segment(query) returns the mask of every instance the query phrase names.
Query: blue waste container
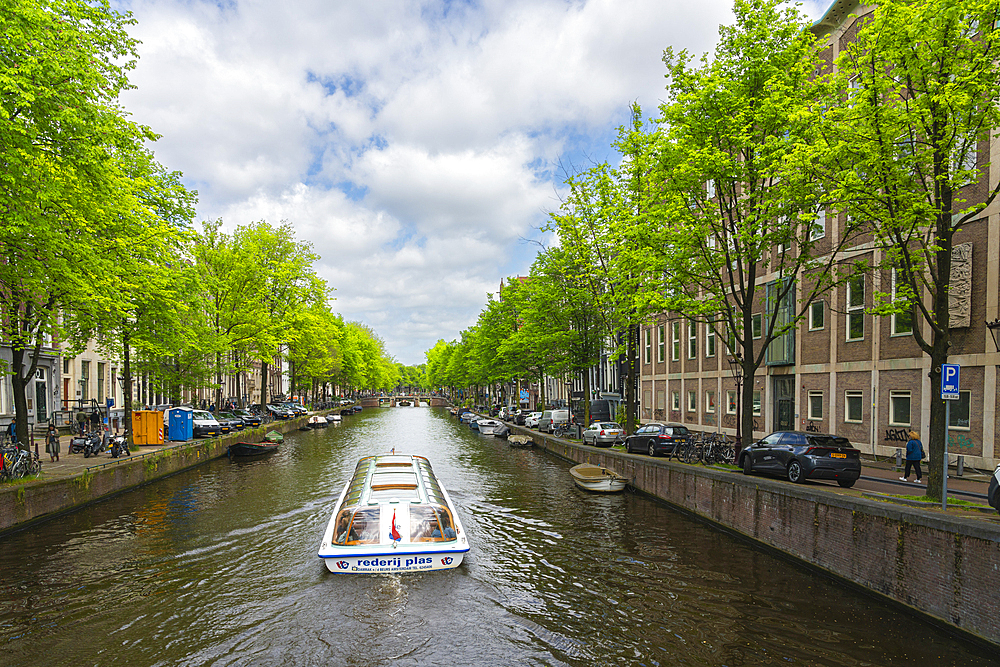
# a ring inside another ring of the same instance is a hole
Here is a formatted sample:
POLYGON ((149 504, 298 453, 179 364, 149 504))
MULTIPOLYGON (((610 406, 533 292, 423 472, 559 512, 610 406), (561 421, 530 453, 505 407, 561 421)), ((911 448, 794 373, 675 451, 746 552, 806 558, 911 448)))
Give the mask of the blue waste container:
POLYGON ((188 441, 193 439, 193 409, 189 407, 177 407, 169 410, 168 438, 172 441, 188 441))

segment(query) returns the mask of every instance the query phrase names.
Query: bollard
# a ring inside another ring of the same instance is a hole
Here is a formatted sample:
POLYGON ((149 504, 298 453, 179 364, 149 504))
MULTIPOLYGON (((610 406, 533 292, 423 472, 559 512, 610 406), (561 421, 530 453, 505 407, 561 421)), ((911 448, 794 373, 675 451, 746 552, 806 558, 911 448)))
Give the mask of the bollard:
POLYGON ((957 476, 962 478, 964 471, 964 455, 959 455, 957 458, 957 476))
POLYGON ((902 462, 902 451, 900 448, 896 448, 895 453, 896 461, 896 465, 897 469, 902 467, 903 463, 902 462))

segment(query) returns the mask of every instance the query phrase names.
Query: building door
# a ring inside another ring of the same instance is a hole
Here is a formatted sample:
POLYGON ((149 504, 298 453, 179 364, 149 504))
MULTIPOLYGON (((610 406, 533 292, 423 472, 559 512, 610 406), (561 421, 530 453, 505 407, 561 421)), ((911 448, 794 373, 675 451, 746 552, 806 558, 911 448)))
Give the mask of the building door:
POLYGON ((47 406, 47 384, 45 380, 45 370, 41 368, 36 370, 35 388, 36 410, 36 423, 42 423, 48 421, 47 406))
POLYGON ((794 430, 794 393, 795 375, 773 377, 774 405, 774 431, 780 431, 794 430))

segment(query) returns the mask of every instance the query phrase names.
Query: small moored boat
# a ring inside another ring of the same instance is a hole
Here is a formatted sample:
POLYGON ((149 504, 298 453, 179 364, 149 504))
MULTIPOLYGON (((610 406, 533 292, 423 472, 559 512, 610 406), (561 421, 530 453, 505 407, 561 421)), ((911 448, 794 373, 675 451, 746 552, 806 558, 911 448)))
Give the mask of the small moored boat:
POLYGON ((342 421, 342 418, 340 414, 333 414, 325 416, 328 423, 338 423, 342 421))
POLYGON ((248 456, 259 456, 273 453, 279 449, 279 443, 271 442, 250 443, 248 442, 237 442, 228 446, 228 454, 231 458, 235 456, 245 457, 248 456))
POLYGON ((628 480, 617 473, 604 467, 588 463, 583 463, 571 468, 570 472, 577 486, 588 491, 609 493, 620 492, 625 488, 628 480))
POLYGON ((466 534, 450 498, 435 476, 427 458, 413 455, 386 454, 362 458, 340 496, 325 532, 318 554, 330 571, 340 573, 386 573, 450 569, 458 566, 470 548, 466 534))
POLYGON ((479 419, 476 423, 480 433, 484 435, 494 435, 497 430, 504 425, 499 421, 491 419, 479 419))
POLYGON ((313 429, 322 428, 328 426, 328 421, 326 417, 317 415, 309 417, 308 426, 313 429))
POLYGON ((278 443, 282 443, 284 439, 283 434, 279 432, 273 430, 268 432, 267 432, 263 439, 265 442, 278 443))

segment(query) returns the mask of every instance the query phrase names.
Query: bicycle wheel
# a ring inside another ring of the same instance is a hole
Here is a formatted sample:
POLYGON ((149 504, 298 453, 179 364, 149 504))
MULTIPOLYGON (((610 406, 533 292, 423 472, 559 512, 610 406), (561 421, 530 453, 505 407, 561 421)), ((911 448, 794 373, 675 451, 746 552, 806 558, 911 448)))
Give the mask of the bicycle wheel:
POLYGON ((695 456, 696 443, 688 441, 684 446, 683 459, 684 463, 690 464, 695 456))

